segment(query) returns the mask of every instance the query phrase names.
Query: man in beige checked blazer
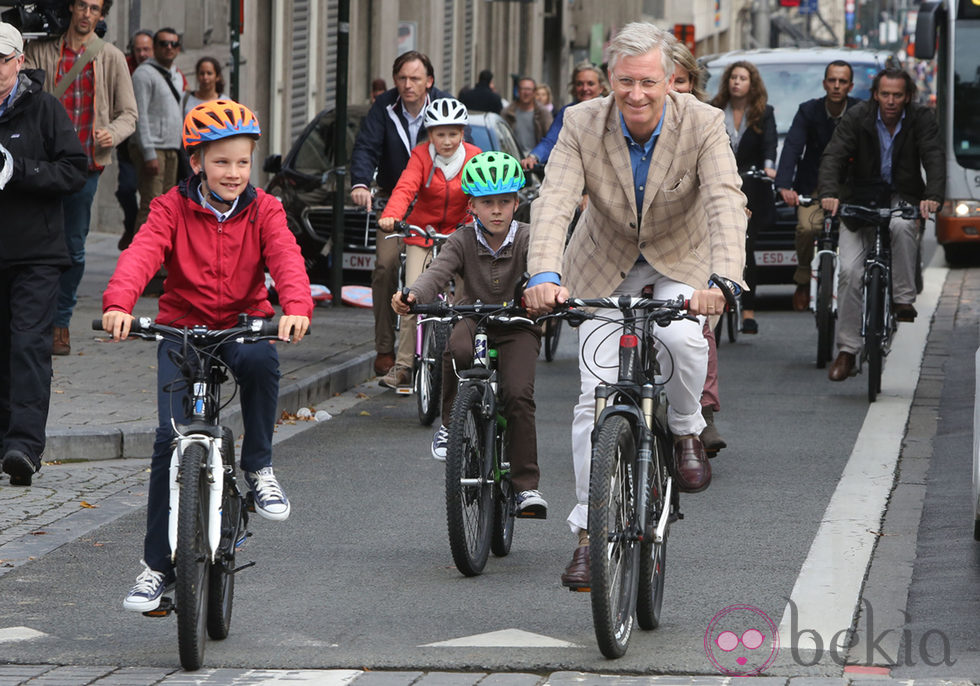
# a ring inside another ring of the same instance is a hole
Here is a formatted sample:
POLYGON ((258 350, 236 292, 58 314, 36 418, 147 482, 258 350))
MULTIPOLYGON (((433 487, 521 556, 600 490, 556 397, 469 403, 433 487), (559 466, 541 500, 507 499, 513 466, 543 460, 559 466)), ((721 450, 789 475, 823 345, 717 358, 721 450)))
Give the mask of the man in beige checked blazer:
MULTIPOLYGON (((583 298, 625 294, 638 295, 646 284, 653 284, 655 298, 689 297, 691 314, 708 315, 723 312, 725 296, 708 282, 712 273, 740 283, 745 257, 746 204, 721 112, 687 94, 673 94, 672 36, 648 23, 631 23, 614 38, 609 47, 609 74, 613 95, 579 104, 566 112, 563 128, 550 158, 540 196, 532 206, 528 267, 532 277, 524 299, 533 314, 545 313, 572 293, 583 298), (563 254, 565 231, 584 189, 590 200, 563 254)), ((706 489, 712 474, 699 437, 705 426, 699 400, 707 368, 707 345, 702 332, 702 322, 679 321, 656 332, 671 355, 660 355, 669 403, 668 421, 675 438, 674 456, 679 488, 693 493, 706 489)), ((578 503, 567 519, 573 531, 579 533, 579 545, 561 581, 576 589, 590 585, 587 528, 591 431, 594 419, 594 391, 601 375, 614 382, 618 365, 618 326, 587 321, 579 330, 581 394, 574 412, 572 434, 578 503)))

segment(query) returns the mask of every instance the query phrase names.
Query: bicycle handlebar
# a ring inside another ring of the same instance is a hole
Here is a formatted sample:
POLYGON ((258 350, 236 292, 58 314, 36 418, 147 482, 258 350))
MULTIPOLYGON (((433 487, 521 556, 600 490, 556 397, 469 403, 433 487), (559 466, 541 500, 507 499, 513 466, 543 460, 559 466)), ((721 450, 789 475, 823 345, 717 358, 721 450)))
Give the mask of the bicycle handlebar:
POLYGON ((443 242, 449 238, 452 234, 445 234, 437 232, 433 227, 428 226, 424 229, 418 226, 409 224, 403 221, 399 221, 395 223, 396 232, 385 235, 385 239, 415 237, 434 241, 435 242, 443 242))
POLYGON ((911 205, 901 205, 895 208, 887 207, 871 207, 848 203, 840 203, 838 212, 840 216, 851 218, 873 223, 894 217, 900 217, 904 219, 915 219, 921 216, 918 208, 911 205))
MULTIPOLYGON (((236 338, 241 342, 249 343, 278 338, 278 322, 239 315, 239 326, 226 329, 209 329, 205 326, 175 327, 156 323, 149 317, 136 317, 131 324, 130 333, 146 340, 158 340, 164 338, 183 340, 186 333, 193 337, 219 340, 236 338)), ((92 330, 104 331, 101 319, 92 320, 92 330)))
POLYGON ((470 305, 453 305, 443 300, 429 304, 410 303, 410 313, 445 320, 451 320, 471 316, 479 316, 500 323, 523 323, 534 325, 534 321, 524 316, 525 310, 520 306, 514 303, 506 303, 497 304, 477 302, 470 305))

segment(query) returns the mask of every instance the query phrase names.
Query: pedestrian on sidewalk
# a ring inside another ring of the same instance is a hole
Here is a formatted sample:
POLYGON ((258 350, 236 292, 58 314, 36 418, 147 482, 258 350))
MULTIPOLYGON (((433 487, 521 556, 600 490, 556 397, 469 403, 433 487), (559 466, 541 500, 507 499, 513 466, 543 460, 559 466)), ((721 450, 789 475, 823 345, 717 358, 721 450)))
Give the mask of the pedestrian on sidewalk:
MULTIPOLYGON (((212 329, 232 328, 241 312, 268 319, 274 315, 264 283, 266 265, 275 281, 283 314, 279 321, 279 339, 299 342, 309 327, 313 304, 303 258, 287 223, 281 202, 248 183, 255 142, 261 134, 258 120, 247 107, 229 100, 218 100, 196 106, 185 119, 182 139, 196 174, 159 198, 129 248, 122 253, 103 297, 103 327, 116 341, 127 338, 133 318, 131 312, 146 285, 163 263, 168 274, 156 321, 173 326, 202 325, 212 329)), ((216 351, 239 381, 245 430, 240 464, 260 517, 283 521, 290 515, 290 504, 272 469, 272 436, 275 425, 280 373, 276 346, 265 344, 243 345, 229 344, 216 351)), ((151 464, 144 557, 145 568, 124 602, 125 609, 144 612, 158 608, 163 592, 174 578, 168 538, 168 488, 171 445, 174 438, 172 423, 188 424, 184 404, 171 401, 171 390, 181 377, 178 344, 164 340, 158 347, 158 426, 151 464)))
POLYGON ((23 36, 10 24, 0 23, 0 217, 0 334, 0 435, 2 439, 2 470, 9 475, 11 485, 30 485, 44 450, 52 371, 52 329, 57 304, 60 273, 71 264, 64 238, 62 198, 84 186, 88 161, 67 113, 55 97, 43 91, 44 73, 38 70, 22 70, 25 62, 23 36))
POLYGON ((518 95, 517 100, 506 107, 501 114, 512 127, 523 154, 528 154, 546 134, 552 124, 553 117, 550 111, 536 101, 534 96, 536 87, 535 79, 528 77, 522 77, 518 82, 518 95))
POLYGON ((31 41, 26 47, 26 68, 44 70, 44 90, 58 97, 71 119, 82 147, 89 159, 86 183, 81 189, 64 198, 64 233, 71 265, 60 276, 58 303, 53 332, 53 355, 67 355, 71 352, 69 327, 85 265, 85 245, 91 220, 91 208, 102 170, 111 162, 111 151, 135 131, 137 112, 131 79, 125 56, 119 49, 97 37, 95 27, 109 12, 114 0, 69 0, 70 24, 65 34, 53 39, 31 41))
MULTIPOLYGON (((115 195, 123 211, 123 233, 118 243, 118 247, 121 251, 127 247, 135 231, 135 224, 139 206, 137 194, 138 186, 138 177, 128 148, 134 140, 132 135, 117 147, 118 173, 118 183, 115 195)), ((131 75, 138 66, 151 57, 153 53, 153 34, 150 30, 141 29, 134 34, 130 41, 126 57, 131 75)))

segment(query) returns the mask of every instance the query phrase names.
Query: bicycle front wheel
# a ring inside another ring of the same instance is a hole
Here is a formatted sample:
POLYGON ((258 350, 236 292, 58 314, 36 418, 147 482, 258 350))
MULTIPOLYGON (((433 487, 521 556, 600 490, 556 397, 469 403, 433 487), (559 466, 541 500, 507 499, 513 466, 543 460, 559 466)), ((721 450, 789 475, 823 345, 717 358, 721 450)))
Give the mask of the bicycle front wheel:
POLYGON ((178 641, 181 665, 185 670, 192 671, 199 669, 203 663, 207 617, 207 597, 209 572, 208 549, 206 539, 208 511, 209 487, 204 475, 207 459, 206 447, 196 443, 187 447, 182 456, 176 555, 176 578, 175 591, 177 611, 178 641))
POLYGON ((424 332, 422 340, 421 353, 415 378, 415 389, 419 421, 424 426, 431 425, 440 410, 442 375, 442 363, 443 353, 447 344, 447 334, 445 326, 440 322, 431 322, 424 325, 424 332))
POLYGON ((229 429, 226 426, 223 430, 222 457, 225 471, 222 495, 221 537, 215 562, 211 563, 209 573, 209 586, 207 602, 207 630, 210 638, 220 640, 226 638, 230 631, 235 581, 234 573, 236 552, 240 541, 244 539, 245 531, 243 512, 243 500, 237 490, 234 457, 234 442, 229 429))
POLYGON ((865 345, 865 351, 868 364, 868 402, 874 402, 880 390, 883 359, 884 321, 884 303, 885 285, 883 275, 879 269, 873 269, 867 284, 866 304, 865 345))
POLYGON ((834 269, 834 258, 829 255, 822 255, 819 263, 816 308, 816 321, 818 333, 817 368, 824 368, 827 362, 831 360, 835 326, 835 315, 833 311, 834 269))
POLYGON ((446 461, 446 497, 448 533, 453 560, 460 572, 467 576, 474 576, 482 573, 489 554, 491 539, 491 523, 493 503, 492 440, 492 419, 488 420, 484 415, 481 388, 474 386, 462 387, 454 403, 450 419, 446 461))
POLYGON ((633 628, 639 576, 639 545, 637 539, 635 508, 636 497, 634 467, 636 452, 635 443, 630 424, 623 417, 612 416, 600 426, 594 445, 591 466, 589 501, 589 522, 591 585, 591 601, 595 633, 600 650, 607 658, 617 658, 626 653, 633 628))
POLYGON ((653 536, 662 513, 671 506, 666 500, 667 469, 661 441, 655 439, 652 446, 653 458, 648 480, 648 489, 646 531, 643 542, 640 547, 640 554, 637 608, 636 613, 639 626, 646 631, 659 627, 665 581, 666 554, 668 526, 660 543, 653 542, 653 536))

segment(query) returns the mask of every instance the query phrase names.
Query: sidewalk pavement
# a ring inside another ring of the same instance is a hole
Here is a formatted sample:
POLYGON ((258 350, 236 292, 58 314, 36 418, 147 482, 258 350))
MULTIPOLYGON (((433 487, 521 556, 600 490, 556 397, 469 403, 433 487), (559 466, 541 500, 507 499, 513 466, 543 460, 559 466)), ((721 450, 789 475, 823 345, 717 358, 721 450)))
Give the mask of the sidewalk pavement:
MULTIPOLYGON (((70 356, 54 357, 52 391, 44 461, 73 459, 98 460, 113 458, 150 457, 156 424, 156 344, 138 339, 113 344, 104 333, 91 329, 92 320, 101 318, 101 296, 118 259, 117 235, 91 233, 87 241, 86 269, 70 329, 72 351, 70 356)), ((373 315, 370 309, 316 307, 310 333, 299 345, 278 344, 282 377, 278 410, 293 413, 300 407, 310 407, 373 376, 373 315)), ((240 406, 236 398, 221 417, 238 434, 242 430, 240 406)), ((156 298, 142 298, 133 312, 138 316, 157 316, 156 298)))

